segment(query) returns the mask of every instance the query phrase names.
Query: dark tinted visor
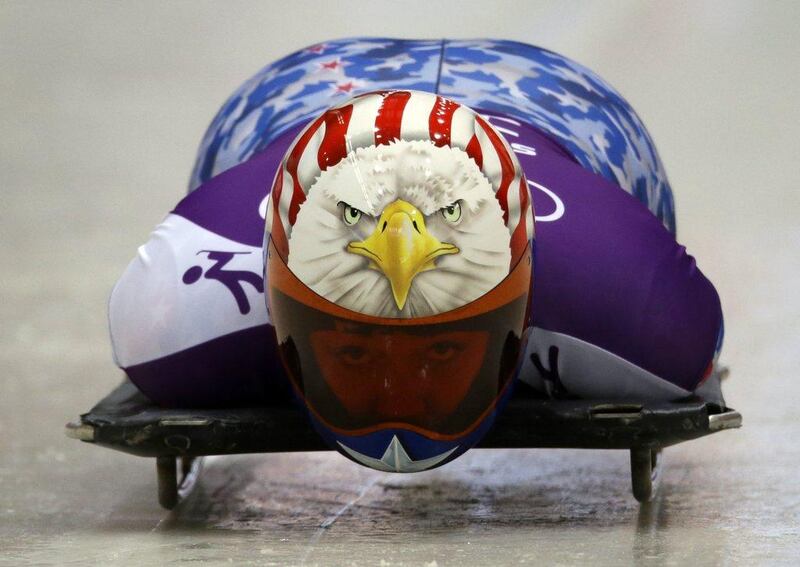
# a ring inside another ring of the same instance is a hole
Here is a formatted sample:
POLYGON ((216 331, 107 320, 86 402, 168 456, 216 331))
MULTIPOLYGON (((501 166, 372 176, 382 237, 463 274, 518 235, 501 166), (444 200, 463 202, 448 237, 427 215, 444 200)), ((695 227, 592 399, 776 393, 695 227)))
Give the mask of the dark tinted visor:
POLYGON ((440 438, 460 436, 479 423, 492 409, 513 375, 523 348, 522 339, 526 325, 531 278, 530 249, 507 278, 483 297, 461 308, 435 316, 415 319, 378 318, 343 309, 316 294, 294 276, 270 242, 268 262, 270 314, 276 329, 282 358, 295 387, 304 398, 311 411, 330 428, 345 434, 361 434, 387 427, 407 428, 440 438))

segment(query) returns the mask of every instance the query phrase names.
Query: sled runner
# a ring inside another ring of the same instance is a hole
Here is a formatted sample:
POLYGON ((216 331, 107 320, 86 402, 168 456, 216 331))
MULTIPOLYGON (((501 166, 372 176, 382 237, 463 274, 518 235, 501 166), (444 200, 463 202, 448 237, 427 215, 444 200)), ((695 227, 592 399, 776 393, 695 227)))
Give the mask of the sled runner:
MULTIPOLYGON (((329 450, 299 409, 292 405, 256 408, 212 409, 164 409, 153 404, 127 379, 88 412, 66 426, 66 436, 142 457, 156 457, 159 504, 171 510, 192 490, 200 473, 202 457, 212 455, 329 450)), ((741 427, 742 415, 724 404, 719 387, 720 374, 711 377, 695 396, 675 402, 646 402, 558 399, 544 399, 522 383, 518 384, 512 398, 498 417, 491 431, 479 444, 478 448, 552 448, 625 449, 630 451, 632 491, 638 502, 646 502, 654 498, 662 465, 660 457, 663 448, 724 430, 741 427)))

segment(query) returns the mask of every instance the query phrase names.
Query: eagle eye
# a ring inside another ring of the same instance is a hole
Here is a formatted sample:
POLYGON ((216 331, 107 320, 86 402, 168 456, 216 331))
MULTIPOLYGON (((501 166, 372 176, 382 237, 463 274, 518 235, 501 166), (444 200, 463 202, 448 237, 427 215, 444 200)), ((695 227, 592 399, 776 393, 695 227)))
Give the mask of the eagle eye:
POLYGON ((351 206, 344 202, 340 202, 343 206, 343 219, 344 223, 348 226, 354 226, 361 219, 362 215, 361 211, 351 206))
POLYGON ((456 202, 448 206, 444 207, 440 210, 442 216, 447 222, 455 224, 461 219, 461 206, 460 201, 456 201, 456 202))

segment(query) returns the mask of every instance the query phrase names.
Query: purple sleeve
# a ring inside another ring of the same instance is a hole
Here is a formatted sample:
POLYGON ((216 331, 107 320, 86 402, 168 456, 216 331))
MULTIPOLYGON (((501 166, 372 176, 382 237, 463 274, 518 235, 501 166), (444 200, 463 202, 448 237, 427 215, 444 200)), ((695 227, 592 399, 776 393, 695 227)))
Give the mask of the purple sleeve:
POLYGON ((143 246, 116 286, 109 307, 109 316, 115 360, 142 392, 158 404, 171 407, 222 407, 284 403, 292 397, 281 365, 273 327, 269 325, 263 294, 261 242, 263 238, 265 201, 273 177, 286 149, 296 133, 295 129, 278 138, 272 146, 249 160, 215 177, 183 199, 143 246))
MULTIPOLYGON (((551 151, 537 151, 535 155, 518 155, 531 185, 536 215, 537 250, 533 316, 536 327, 576 338, 601 348, 685 390, 693 390, 704 377, 714 355, 722 320, 719 298, 713 286, 697 267, 694 259, 641 203, 618 187, 551 151)), ((531 146, 545 147, 534 140, 531 146)))

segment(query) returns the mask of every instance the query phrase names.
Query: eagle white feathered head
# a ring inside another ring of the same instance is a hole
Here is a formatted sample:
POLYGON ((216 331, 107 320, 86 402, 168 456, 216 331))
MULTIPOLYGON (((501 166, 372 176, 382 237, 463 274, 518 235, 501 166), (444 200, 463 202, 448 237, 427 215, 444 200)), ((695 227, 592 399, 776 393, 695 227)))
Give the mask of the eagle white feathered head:
POLYGON ((289 269, 314 292, 344 308, 379 317, 411 318, 438 314, 463 306, 483 296, 505 279, 515 258, 532 235, 532 213, 524 178, 514 156, 496 130, 469 109, 430 93, 398 91, 363 95, 323 115, 298 138, 277 177, 267 216, 269 232, 285 234, 289 269), (366 135, 358 124, 369 124, 366 135), (309 153, 316 161, 309 169, 309 153), (296 198, 299 185, 303 198, 296 198))

